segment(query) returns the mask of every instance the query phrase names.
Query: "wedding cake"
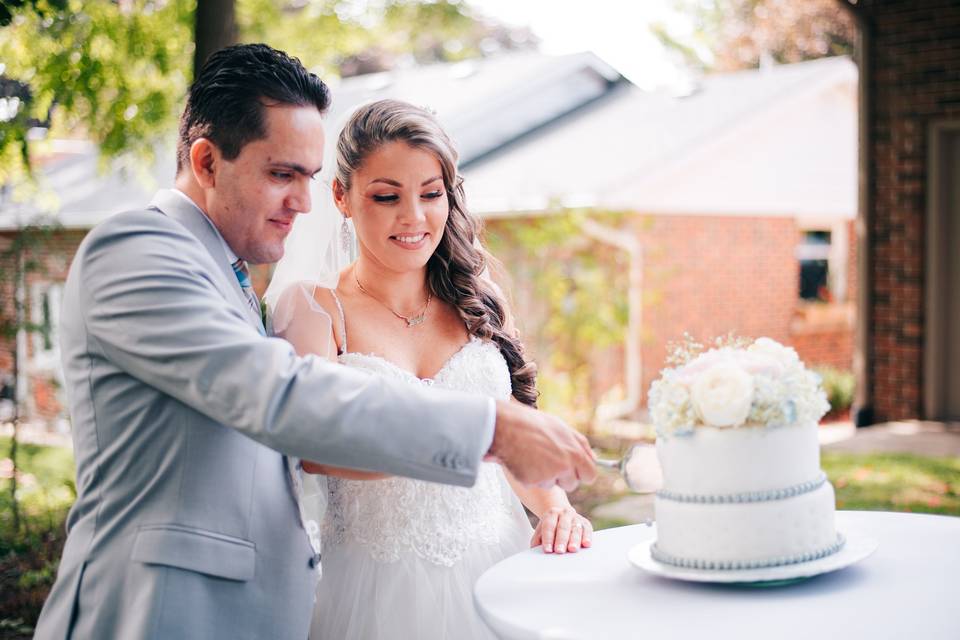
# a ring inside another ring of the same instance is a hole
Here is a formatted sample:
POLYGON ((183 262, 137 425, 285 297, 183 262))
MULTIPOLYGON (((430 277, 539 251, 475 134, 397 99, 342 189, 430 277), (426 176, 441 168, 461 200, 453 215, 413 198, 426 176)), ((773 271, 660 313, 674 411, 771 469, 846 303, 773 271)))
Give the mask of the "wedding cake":
POLYGON ((820 468, 817 424, 829 407, 817 375, 804 367, 795 351, 765 337, 754 341, 728 340, 707 351, 691 340, 673 351, 668 367, 651 387, 648 404, 657 434, 657 454, 662 468, 663 484, 655 499, 657 538, 650 552, 660 563, 700 570, 756 569, 816 560, 838 551, 845 542, 835 529, 835 491, 820 468))

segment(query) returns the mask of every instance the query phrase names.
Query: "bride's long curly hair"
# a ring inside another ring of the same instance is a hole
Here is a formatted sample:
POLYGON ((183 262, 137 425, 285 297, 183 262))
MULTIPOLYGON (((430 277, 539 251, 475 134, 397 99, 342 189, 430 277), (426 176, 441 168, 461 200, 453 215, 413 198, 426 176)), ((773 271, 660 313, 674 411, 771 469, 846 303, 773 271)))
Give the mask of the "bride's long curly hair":
POLYGON ((467 211, 462 177, 457 173, 458 154, 450 138, 430 112, 405 102, 394 100, 380 100, 360 107, 347 122, 339 136, 336 149, 336 178, 347 192, 350 188, 352 177, 367 156, 388 142, 403 141, 413 147, 430 151, 439 161, 449 205, 449 213, 442 238, 427 264, 427 282, 434 296, 451 304, 458 312, 470 334, 495 343, 506 361, 511 375, 512 394, 519 402, 536 407, 537 397, 535 363, 526 360, 522 343, 516 335, 511 335, 504 327, 506 316, 505 304, 492 283, 482 275, 486 266, 486 257, 478 241, 480 226, 478 220, 467 211))

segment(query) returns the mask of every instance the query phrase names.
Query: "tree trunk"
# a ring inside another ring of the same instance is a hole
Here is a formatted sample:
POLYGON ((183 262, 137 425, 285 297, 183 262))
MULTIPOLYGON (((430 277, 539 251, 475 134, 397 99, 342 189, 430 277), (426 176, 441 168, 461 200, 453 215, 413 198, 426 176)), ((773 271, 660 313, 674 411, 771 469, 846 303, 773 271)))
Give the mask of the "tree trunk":
POLYGON ((238 35, 235 17, 235 0, 197 0, 197 4, 195 16, 195 40, 194 77, 196 77, 203 65, 211 54, 223 48, 236 43, 238 35))

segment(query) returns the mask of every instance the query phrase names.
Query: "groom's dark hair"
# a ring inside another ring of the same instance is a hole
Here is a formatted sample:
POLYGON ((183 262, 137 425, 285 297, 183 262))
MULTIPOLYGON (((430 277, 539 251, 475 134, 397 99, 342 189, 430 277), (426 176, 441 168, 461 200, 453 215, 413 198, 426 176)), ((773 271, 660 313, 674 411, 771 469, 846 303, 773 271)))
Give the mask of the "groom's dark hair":
POLYGON ((263 44, 242 44, 224 48, 210 56, 190 88, 186 106, 180 120, 177 154, 177 172, 189 165, 189 154, 192 143, 200 137, 211 140, 221 151, 227 160, 235 159, 247 143, 265 137, 264 107, 277 105, 314 106, 323 114, 330 104, 330 91, 326 84, 314 74, 306 70, 299 60, 263 44))

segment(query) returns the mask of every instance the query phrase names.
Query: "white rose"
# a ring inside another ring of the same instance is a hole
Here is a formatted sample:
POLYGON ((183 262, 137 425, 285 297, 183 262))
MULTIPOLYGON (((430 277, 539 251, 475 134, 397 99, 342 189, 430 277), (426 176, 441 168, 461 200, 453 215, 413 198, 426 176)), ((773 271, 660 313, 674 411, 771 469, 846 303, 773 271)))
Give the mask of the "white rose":
POLYGON ((756 354, 762 354, 776 360, 786 367, 790 367, 799 364, 799 358, 796 352, 793 348, 787 347, 767 337, 761 337, 756 340, 748 347, 747 351, 756 354))
POLYGON ((694 382, 691 388, 691 396, 695 409, 706 425, 717 427, 729 427, 738 426, 744 423, 750 411, 754 389, 753 378, 736 363, 721 363, 701 373, 694 382))

